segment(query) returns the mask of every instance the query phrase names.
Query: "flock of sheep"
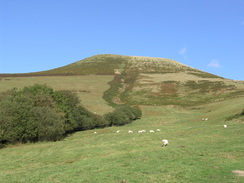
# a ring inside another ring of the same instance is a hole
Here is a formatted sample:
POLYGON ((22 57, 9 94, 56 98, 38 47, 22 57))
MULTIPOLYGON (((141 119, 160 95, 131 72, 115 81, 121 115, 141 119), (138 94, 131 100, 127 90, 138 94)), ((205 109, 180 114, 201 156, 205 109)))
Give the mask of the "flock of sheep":
MULTIPOLYGON (((168 145, 169 143, 167 139, 163 139, 162 141, 162 145, 163 147, 168 145)), ((138 133, 146 133, 146 130, 139 130, 138 133)), ((149 133, 155 133, 155 132, 154 130, 150 130, 149 133)), ((133 133, 133 131, 131 130, 129 130, 128 133, 133 133)), ((159 132, 162 130, 158 129, 156 131, 159 132)), ((118 133, 121 131, 119 130, 116 132, 118 133)))
MULTIPOLYGON (((138 133, 146 133, 146 130, 139 130, 138 133)), ((156 132, 153 130, 148 131, 151 133, 152 133, 156 132)), ((128 133, 133 133, 133 131, 131 130, 129 130, 128 133)), ((155 131, 159 132, 162 130, 158 129, 155 131)), ((119 130, 116 132, 119 133, 121 131, 119 130)))
MULTIPOLYGON (((169 143, 167 139, 163 139, 162 141, 162 145, 163 147, 169 145, 169 143)), ((139 130, 138 133, 146 133, 146 130, 139 130)), ((149 130, 149 133, 154 133, 156 132, 153 130, 149 130)), ((133 133, 133 131, 132 130, 128 130, 128 133, 133 133)), ((162 130, 158 129, 155 131, 160 132, 162 130)), ((117 130, 116 133, 120 133, 120 130, 117 130)), ((94 134, 97 134, 97 132, 94 132, 94 134)))
MULTIPOLYGON (((209 119, 207 118, 202 118, 202 121, 207 121, 209 119)), ((223 125, 224 128, 227 128, 227 125, 223 125)))
MULTIPOLYGON (((167 139, 163 139, 162 141, 162 145, 163 147, 169 145, 169 141, 167 139)), ((146 130, 139 130, 138 133, 146 133, 146 130)), ((149 133, 154 133, 156 132, 153 130, 149 130, 149 133)), ((133 133, 133 131, 132 130, 128 130, 128 133, 133 133)), ((208 120, 208 118, 202 118, 203 121, 208 120)), ((160 132, 162 130, 158 129, 155 131, 160 132)), ((224 128, 227 128, 227 125, 223 125, 224 128)), ((120 130, 117 130, 116 133, 120 133, 120 130)), ((94 132, 95 135, 97 132, 94 132)))

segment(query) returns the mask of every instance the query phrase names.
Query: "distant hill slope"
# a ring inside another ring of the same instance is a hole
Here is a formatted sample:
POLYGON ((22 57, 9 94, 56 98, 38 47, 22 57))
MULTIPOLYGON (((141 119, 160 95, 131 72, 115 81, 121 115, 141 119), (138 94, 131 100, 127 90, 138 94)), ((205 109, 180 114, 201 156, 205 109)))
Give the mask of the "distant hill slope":
POLYGON ((232 97, 240 97, 244 96, 244 81, 235 81, 226 79, 219 76, 196 69, 173 60, 162 58, 131 56, 127 56, 108 54, 100 54, 76 62, 63 67, 41 72, 24 74, 21 76, 36 75, 76 75, 87 74, 114 75, 114 80, 109 83, 111 87, 104 93, 103 98, 112 105, 127 103, 135 105, 178 105, 187 106, 222 100, 232 97))
POLYGON ((133 56, 128 56, 109 54, 101 54, 90 57, 84 59, 68 65, 58 68, 46 71, 31 73, 29 74, 51 74, 51 75, 55 74, 59 75, 60 74, 114 74, 116 70, 130 72, 134 72, 157 73, 172 73, 186 71, 190 71, 194 74, 199 75, 202 77, 213 78, 219 78, 221 77, 208 73, 204 72, 181 63, 170 59, 162 58, 147 57, 133 56))

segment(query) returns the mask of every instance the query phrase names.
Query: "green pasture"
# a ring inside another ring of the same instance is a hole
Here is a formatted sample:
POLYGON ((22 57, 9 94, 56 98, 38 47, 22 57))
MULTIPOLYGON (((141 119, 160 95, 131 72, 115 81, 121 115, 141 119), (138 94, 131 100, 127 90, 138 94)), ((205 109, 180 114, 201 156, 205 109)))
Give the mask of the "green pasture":
POLYGON ((99 114, 104 114, 114 109, 110 108, 102 98, 104 92, 110 87, 107 83, 114 79, 112 78, 115 76, 109 75, 79 75, 75 76, 50 76, 16 77, 6 77, 0 78, 0 92, 6 91, 14 88, 22 88, 26 86, 31 86, 35 84, 45 84, 51 87, 56 90, 66 90, 66 89, 74 91, 78 95, 80 99, 82 104, 88 109, 93 112, 97 112, 99 114))
MULTIPOLYGON (((65 183, 69 182, 100 183, 113 183, 120 182, 135 183, 190 182, 194 183, 198 182, 229 183, 229 182, 238 183, 243 182, 244 178, 232 173, 233 170, 244 170, 244 117, 236 118, 230 121, 225 121, 226 117, 239 113, 243 108, 244 98, 234 98, 234 99, 208 104, 186 109, 173 106, 141 106, 143 113, 142 118, 124 126, 116 127, 112 127, 79 132, 73 134, 61 141, 55 142, 41 142, 33 144, 20 144, 9 146, 0 150, 0 183, 17 182, 32 183, 39 182, 43 182, 65 183), (169 146, 161 147, 161 139, 169 139, 169 146), (147 131, 161 129, 161 132, 150 133, 147 131), (145 129, 147 133, 137 133, 137 131, 145 129), (135 132, 131 134, 127 133, 128 129, 135 132), (202 121, 202 118, 208 118, 208 121, 202 121), (228 128, 223 128, 224 124, 228 125, 228 128), (120 129, 120 133, 115 132, 120 129)), ((58 89, 57 83, 46 83, 49 85, 58 89)), ((109 86, 103 86, 105 90, 109 86)))

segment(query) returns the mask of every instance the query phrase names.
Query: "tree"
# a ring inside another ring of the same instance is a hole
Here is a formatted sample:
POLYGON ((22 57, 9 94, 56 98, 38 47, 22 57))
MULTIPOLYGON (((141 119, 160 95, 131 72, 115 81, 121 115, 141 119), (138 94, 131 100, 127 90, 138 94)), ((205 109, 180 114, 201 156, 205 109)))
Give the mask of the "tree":
POLYGON ((33 113, 33 116, 32 121, 35 121, 37 129, 36 131, 37 133, 37 140, 40 141, 55 141, 60 140, 65 132, 64 129, 64 119, 52 110, 51 108, 47 107, 34 107, 31 112, 33 113))
POLYGON ((29 124, 29 120, 28 120, 31 115, 30 111, 33 106, 33 103, 30 98, 29 98, 25 96, 8 96, 1 102, 0 103, 0 128, 1 134, 0 141, 5 142, 9 142, 13 143, 18 141, 23 142, 25 142, 29 140, 27 139, 31 139, 35 136, 32 131, 32 130, 36 128, 31 124, 29 124))

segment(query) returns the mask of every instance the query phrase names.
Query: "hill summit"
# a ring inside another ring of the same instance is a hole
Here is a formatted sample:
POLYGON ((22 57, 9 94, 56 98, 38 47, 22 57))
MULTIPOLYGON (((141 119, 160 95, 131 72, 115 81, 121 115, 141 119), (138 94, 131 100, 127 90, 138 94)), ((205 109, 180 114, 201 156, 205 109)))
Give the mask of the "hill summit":
POLYGON ((76 62, 65 66, 50 70, 34 73, 37 74, 94 74, 113 74, 117 71, 135 72, 156 73, 167 73, 182 72, 189 71, 201 74, 202 76, 205 75, 205 77, 220 77, 199 70, 181 63, 170 59, 162 58, 149 57, 135 56, 128 56, 109 54, 101 54, 92 56, 76 62))

